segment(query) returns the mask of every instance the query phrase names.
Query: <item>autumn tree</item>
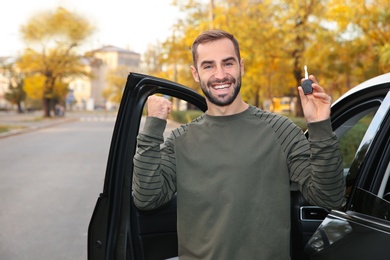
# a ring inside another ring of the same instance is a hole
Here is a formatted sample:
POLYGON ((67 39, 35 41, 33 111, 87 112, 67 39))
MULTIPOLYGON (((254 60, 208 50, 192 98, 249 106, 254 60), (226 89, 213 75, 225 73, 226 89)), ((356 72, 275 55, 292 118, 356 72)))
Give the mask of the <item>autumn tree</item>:
POLYGON ((257 1, 247 0, 241 1, 229 0, 222 3, 217 2, 215 6, 214 15, 213 27, 224 29, 234 34, 240 43, 240 47, 241 55, 244 60, 245 71, 244 75, 242 93, 244 99, 255 106, 262 107, 264 100, 270 100, 275 96, 281 96, 290 94, 293 80, 287 61, 289 57, 285 53, 281 51, 283 45, 280 33, 276 26, 275 18, 274 14, 276 10, 271 1, 257 1))
POLYGON ((204 5, 200 4, 196 1, 190 0, 186 1, 177 0, 172 3, 177 6, 182 12, 186 13, 186 16, 179 20, 172 26, 171 34, 160 44, 159 58, 158 60, 162 66, 163 71, 159 73, 160 77, 162 75, 166 78, 187 86, 199 92, 201 92, 200 86, 193 80, 190 68, 192 64, 191 45, 197 34, 208 26, 204 24, 207 20, 207 9, 204 5))
POLYGON ((24 74, 19 72, 16 66, 15 61, 9 59, 0 65, 1 72, 8 80, 8 88, 5 93, 5 99, 12 104, 17 106, 18 113, 23 113, 24 111, 22 106, 22 102, 26 99, 26 94, 23 88, 24 86, 24 74))
MULTIPOLYGON (((166 50, 165 57, 162 62, 173 62, 177 64, 179 60, 184 61, 187 66, 180 66, 184 70, 178 69, 181 80, 184 75, 190 75, 188 67, 191 63, 190 46, 195 37, 203 31, 212 28, 224 29, 234 34, 240 43, 241 52, 245 67, 245 76, 243 84, 242 94, 245 100, 253 105, 261 107, 264 99, 270 99, 275 96, 291 95, 291 88, 296 87, 290 63, 291 58, 283 47, 287 47, 283 38, 285 36, 277 26, 279 17, 275 15, 278 6, 273 5, 271 1, 233 0, 215 1, 211 4, 203 4, 193 0, 174 2, 188 14, 185 19, 180 21, 178 29, 180 37, 174 39, 170 37, 165 43, 166 50), (180 53, 179 58, 176 53, 180 53), (212 12, 209 11, 212 6, 212 12)), ((189 77, 181 81, 199 91, 199 86, 189 77)))
POLYGON ((355 64, 360 81, 385 72, 390 72, 390 15, 389 11, 390 5, 390 1, 386 0, 374 0, 370 1, 358 0, 348 0, 342 1, 332 0, 327 14, 329 18, 334 20, 337 26, 338 32, 348 41, 353 42, 355 46, 358 46, 359 52, 358 56, 360 60, 355 64))
POLYGON ((149 45, 146 51, 143 55, 143 61, 146 65, 147 64, 145 73, 158 77, 164 77, 164 75, 159 74, 164 71, 163 64, 160 60, 162 47, 160 42, 157 42, 157 43, 149 45))
MULTIPOLYGON (((315 75, 319 82, 334 99, 358 83, 390 69, 390 16, 388 11, 390 3, 388 0, 374 0, 370 1, 358 0, 260 0, 211 0, 207 3, 195 0, 175 0, 174 4, 187 15, 176 23, 171 35, 160 46, 159 58, 154 60, 160 62, 159 75, 179 82, 200 91, 199 85, 191 79, 189 69, 191 62, 190 45, 200 32, 213 28, 224 29, 234 34, 240 43, 241 52, 245 67, 245 74, 241 93, 246 101, 260 108, 263 100, 278 96, 293 95, 298 96, 297 88, 301 83, 301 79, 304 75, 304 65, 308 65, 309 73, 315 75)), ((302 111, 297 109, 298 115, 302 115, 302 111)))
POLYGON ((86 39, 93 33, 94 29, 84 18, 65 9, 60 7, 53 12, 49 11, 39 13, 31 17, 27 24, 21 27, 21 34, 23 39, 28 46, 18 63, 18 67, 26 74, 25 87, 26 93, 32 98, 41 98, 45 117, 51 117, 51 111, 54 107, 55 103, 63 101, 68 91, 68 83, 74 76, 87 75, 81 62, 81 57, 77 54, 77 50, 86 39))
POLYGON ((113 103, 119 104, 122 98, 122 97, 128 74, 129 74, 129 70, 127 66, 119 66, 116 68, 108 71, 106 78, 108 84, 108 88, 104 89, 102 95, 108 100, 113 103))

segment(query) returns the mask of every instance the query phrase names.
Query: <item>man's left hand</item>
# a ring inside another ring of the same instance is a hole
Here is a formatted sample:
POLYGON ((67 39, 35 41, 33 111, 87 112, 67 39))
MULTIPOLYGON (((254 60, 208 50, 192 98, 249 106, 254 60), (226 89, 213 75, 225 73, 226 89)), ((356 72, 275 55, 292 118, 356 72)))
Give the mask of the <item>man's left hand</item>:
MULTIPOLYGON (((312 94, 305 95, 301 86, 298 87, 298 89, 301 101, 303 112, 307 123, 322 121, 328 119, 330 116, 330 109, 332 101, 331 97, 325 93, 324 89, 320 86, 314 76, 310 75, 309 77, 313 82, 312 86, 313 90, 312 94)), ((302 79, 301 82, 302 82, 306 79, 302 79)))

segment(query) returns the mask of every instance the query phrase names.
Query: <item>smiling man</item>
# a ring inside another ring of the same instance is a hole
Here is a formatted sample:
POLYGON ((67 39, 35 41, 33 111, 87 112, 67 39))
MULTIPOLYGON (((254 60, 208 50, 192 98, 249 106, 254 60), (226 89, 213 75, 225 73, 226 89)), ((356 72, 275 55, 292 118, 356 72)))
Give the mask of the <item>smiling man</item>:
POLYGON ((200 45, 194 45, 193 48, 194 52, 193 53, 194 64, 191 68, 195 81, 200 82, 202 90, 206 97, 208 102, 213 104, 208 111, 209 115, 225 115, 231 113, 235 113, 239 110, 243 110, 248 107, 239 96, 241 85, 241 76, 244 72, 244 65, 243 60, 240 59, 240 55, 235 52, 235 48, 231 40, 226 38, 215 41, 213 41, 200 45), (214 59, 209 60, 210 56, 214 59), (233 54, 235 56, 229 56, 233 54), (215 110, 211 108, 217 108, 215 110))
POLYGON ((171 103, 163 97, 150 96, 147 103, 148 114, 143 131, 138 134, 138 147, 134 160, 133 192, 135 205, 143 210, 155 209, 167 203, 177 193, 179 259, 238 259, 290 259, 290 183, 295 182, 304 196, 310 203, 328 208, 338 208, 343 201, 345 188, 337 137, 332 131, 330 121, 330 111, 331 99, 318 84, 315 77, 311 75, 313 94, 304 95, 302 88, 298 87, 310 137, 308 141, 302 131, 287 118, 261 110, 244 102, 240 94, 241 78, 244 73, 244 63, 240 56, 239 44, 233 35, 221 30, 211 30, 201 34, 192 44, 193 65, 191 69, 195 81, 199 82, 206 97, 208 111, 195 120, 174 130, 164 143, 163 134, 166 124, 166 119, 172 108, 171 103))

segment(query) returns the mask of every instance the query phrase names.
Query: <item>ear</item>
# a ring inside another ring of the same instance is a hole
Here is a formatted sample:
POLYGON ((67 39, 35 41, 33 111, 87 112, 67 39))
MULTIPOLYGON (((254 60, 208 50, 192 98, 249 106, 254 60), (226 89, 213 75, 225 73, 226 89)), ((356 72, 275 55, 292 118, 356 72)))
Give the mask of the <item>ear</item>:
POLYGON ((244 59, 242 58, 240 62, 241 74, 241 76, 244 75, 244 59))
POLYGON ((198 82, 199 82, 199 76, 196 68, 192 65, 191 68, 192 75, 195 81, 198 82))

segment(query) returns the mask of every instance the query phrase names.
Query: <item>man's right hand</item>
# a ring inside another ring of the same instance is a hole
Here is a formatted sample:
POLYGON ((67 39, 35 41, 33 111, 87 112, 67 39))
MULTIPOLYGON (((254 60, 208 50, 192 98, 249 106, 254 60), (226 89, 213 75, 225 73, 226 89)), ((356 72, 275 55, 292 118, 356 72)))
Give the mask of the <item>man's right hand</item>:
POLYGON ((153 96, 149 96, 147 102, 147 106, 148 116, 156 117, 161 119, 166 120, 168 116, 172 109, 172 103, 167 99, 163 97, 159 96, 151 95, 153 96))

